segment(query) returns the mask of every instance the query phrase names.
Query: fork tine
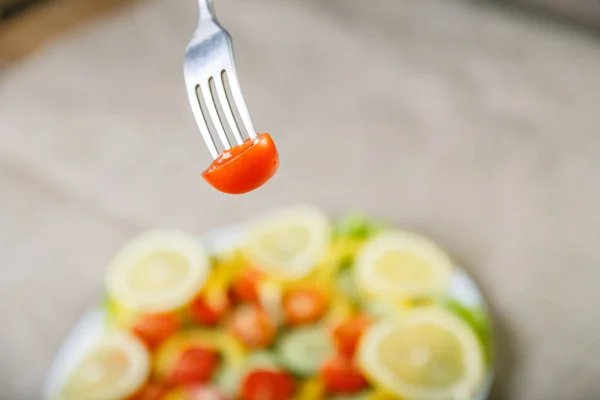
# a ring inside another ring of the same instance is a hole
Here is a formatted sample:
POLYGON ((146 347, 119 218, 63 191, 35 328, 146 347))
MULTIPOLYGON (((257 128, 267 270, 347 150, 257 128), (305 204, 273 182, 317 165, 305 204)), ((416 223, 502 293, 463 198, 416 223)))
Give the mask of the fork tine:
POLYGON ((244 126, 250 138, 254 139, 257 137, 245 102, 242 94, 235 70, 233 68, 229 71, 225 70, 225 73, 228 79, 229 84, 233 99, 230 98, 230 103, 232 103, 232 100, 235 104, 242 120, 244 126))
POLYGON ((216 96, 220 104, 228 124, 231 129, 236 140, 239 145, 243 144, 243 138, 239 127, 236 121, 232 112, 231 106, 228 101, 225 90, 223 80, 220 74, 213 76, 213 81, 215 85, 216 92, 216 96))
POLYGON ((205 106, 212 121, 213 125, 222 144, 225 150, 230 149, 231 145, 222 124, 215 106, 210 87, 209 80, 207 82, 199 85, 199 91, 203 98, 205 106))
POLYGON ((219 153, 212 137, 201 109, 196 86, 192 86, 187 88, 190 105, 198 127, 205 142, 213 159, 218 157, 219 153))

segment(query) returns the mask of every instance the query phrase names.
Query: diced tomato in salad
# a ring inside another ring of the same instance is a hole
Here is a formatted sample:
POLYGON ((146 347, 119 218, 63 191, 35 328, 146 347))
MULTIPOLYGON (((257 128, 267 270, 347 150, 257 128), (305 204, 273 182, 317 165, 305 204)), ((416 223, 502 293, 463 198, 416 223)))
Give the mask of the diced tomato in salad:
POLYGON ((343 321, 333 329, 332 336, 337 348, 339 352, 347 356, 351 357, 354 355, 360 339, 363 334, 372 323, 371 317, 363 314, 359 314, 343 321))
POLYGON ((267 313, 258 306, 249 304, 238 307, 233 313, 230 323, 230 328, 234 336, 250 348, 255 349, 267 347, 274 342, 277 333, 277 329, 275 323, 267 313))
POLYGON ((241 302, 245 302, 258 303, 260 299, 260 284, 262 277, 262 273, 252 268, 248 268, 233 281, 230 287, 230 292, 234 301, 241 302))
POLYGON ((166 385, 156 382, 151 382, 147 384, 133 396, 127 400, 163 400, 165 396, 168 391, 168 387, 166 385))
POLYGON ((296 390, 296 383, 291 375, 283 371, 265 370, 256 370, 247 374, 242 384, 242 400, 287 400, 292 398, 296 390))
POLYGON ((180 323, 179 319, 175 314, 169 313, 163 314, 154 314, 141 316, 134 324, 131 330, 149 349, 154 349, 161 343, 180 329, 180 323))
POLYGON ((325 362, 320 372, 320 375, 327 391, 332 394, 353 394, 361 391, 367 388, 368 384, 366 379, 362 373, 350 358, 341 354, 337 354, 325 362))
POLYGON ((322 318, 326 311, 328 306, 328 300, 323 292, 314 288, 298 288, 287 291, 283 297, 283 309, 286 323, 296 326, 300 325, 311 324, 322 318))
POLYGON ((168 377, 168 381, 173 384, 180 385, 186 385, 202 383, 207 383, 212 377, 219 364, 220 358, 218 353, 211 349, 199 347, 192 347, 183 351, 173 366, 168 377))
POLYGON ((192 321, 200 325, 211 326, 217 325, 222 319, 228 310, 229 308, 229 300, 225 293, 221 296, 208 296, 203 294, 197 297, 189 306, 189 314, 192 321))

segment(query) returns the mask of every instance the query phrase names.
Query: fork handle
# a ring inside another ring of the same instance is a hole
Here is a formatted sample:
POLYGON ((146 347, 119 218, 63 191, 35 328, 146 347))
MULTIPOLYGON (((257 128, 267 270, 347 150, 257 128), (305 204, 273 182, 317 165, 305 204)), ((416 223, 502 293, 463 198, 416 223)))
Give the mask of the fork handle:
POLYGON ((213 0, 198 0, 199 6, 199 19, 201 20, 214 19, 214 15, 213 0))

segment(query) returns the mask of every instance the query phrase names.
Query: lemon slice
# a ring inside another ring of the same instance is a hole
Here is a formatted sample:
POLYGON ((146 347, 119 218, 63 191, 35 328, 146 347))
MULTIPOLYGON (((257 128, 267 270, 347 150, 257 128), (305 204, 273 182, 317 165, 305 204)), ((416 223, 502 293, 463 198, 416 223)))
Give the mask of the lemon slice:
POLYGON ((72 372, 61 392, 60 400, 101 400, 127 398, 139 390, 145 382, 149 374, 150 368, 150 357, 142 343, 133 336, 127 333, 118 331, 108 331, 94 343, 90 347, 72 372))
POLYGON ((358 355, 359 365, 368 375, 374 385, 382 387, 403 398, 414 400, 455 400, 469 399, 481 384, 484 374, 484 368, 482 349, 475 334, 466 323, 451 313, 438 308, 429 307, 414 309, 393 320, 382 320, 367 331, 359 344, 358 355))
POLYGON ((307 206, 299 206, 292 208, 284 209, 270 214, 251 224, 248 229, 244 251, 245 256, 254 267, 280 279, 298 279, 307 275, 325 258, 331 238, 331 225, 329 219, 321 210, 307 206))
POLYGON ((453 267, 452 261, 445 252, 430 240, 410 232, 398 231, 391 231, 382 234, 367 242, 357 255, 354 270, 355 282, 360 289, 368 294, 379 298, 396 299, 435 295, 444 291, 449 285, 453 267))
POLYGON ((141 235, 121 250, 113 260, 109 268, 106 280, 108 293, 111 299, 121 306, 131 311, 148 313, 153 312, 165 312, 180 308, 193 299, 202 288, 206 281, 210 272, 210 260, 202 245, 193 237, 177 231, 154 231, 141 235))

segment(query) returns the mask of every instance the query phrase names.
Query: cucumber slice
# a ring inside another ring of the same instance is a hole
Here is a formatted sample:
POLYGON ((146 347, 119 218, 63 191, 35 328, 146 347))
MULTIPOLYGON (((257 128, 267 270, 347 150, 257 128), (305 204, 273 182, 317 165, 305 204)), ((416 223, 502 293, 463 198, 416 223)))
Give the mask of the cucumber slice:
POLYGON ((298 328, 291 330, 281 338, 278 348, 279 359, 283 365, 293 373, 300 376, 311 376, 317 373, 321 365, 330 357, 334 350, 334 347, 324 326, 309 326, 311 327, 298 328))
POLYGON ((238 393, 243 376, 243 368, 235 368, 230 366, 226 366, 221 368, 215 378, 215 384, 217 388, 230 398, 236 398, 238 393))
POLYGON ((271 352, 265 351, 258 351, 250 354, 247 361, 246 365, 246 369, 276 369, 274 370, 280 369, 279 361, 277 355, 271 352))

